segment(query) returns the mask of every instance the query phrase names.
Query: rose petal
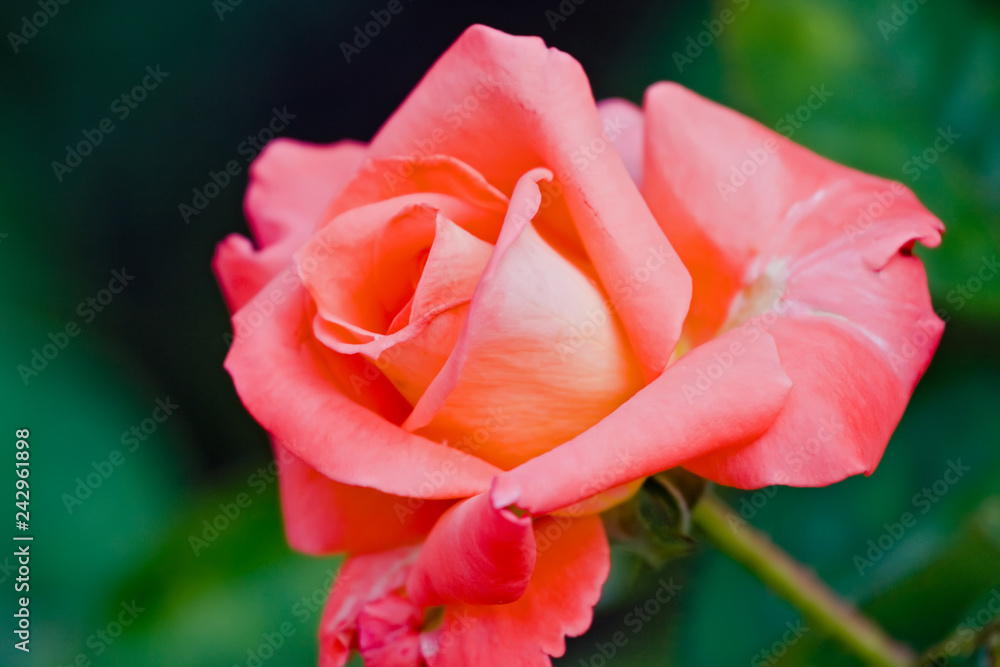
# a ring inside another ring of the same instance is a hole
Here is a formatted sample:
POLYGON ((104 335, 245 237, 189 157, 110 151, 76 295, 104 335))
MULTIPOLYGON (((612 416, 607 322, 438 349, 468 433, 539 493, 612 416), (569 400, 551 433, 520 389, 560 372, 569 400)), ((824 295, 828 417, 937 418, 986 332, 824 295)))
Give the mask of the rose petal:
POLYGON ((536 521, 534 530, 539 545, 535 569, 526 591, 516 602, 503 605, 479 605, 455 604, 447 606, 442 628, 423 635, 423 652, 432 667, 463 667, 474 664, 478 667, 550 666, 549 656, 559 657, 565 653, 565 637, 582 635, 590 626, 595 605, 610 569, 610 554, 602 523, 598 517, 585 517, 576 520, 543 518, 536 521))
POLYGON ((770 429, 755 442, 737 451, 713 453, 686 465, 691 471, 730 486, 754 488, 777 483, 801 486, 825 486, 855 474, 873 472, 921 374, 928 364, 943 330, 943 323, 933 314, 926 291, 919 287, 927 283, 921 262, 914 257, 897 256, 877 273, 869 273, 866 279, 848 280, 852 272, 833 263, 818 265, 812 270, 801 272, 788 288, 787 314, 770 323, 761 317, 747 322, 742 329, 764 328, 776 339, 783 366, 795 384, 787 404, 770 429), (797 294, 819 294, 825 286, 824 298, 815 310, 806 310, 796 303, 797 294), (886 295, 913 293, 909 299, 890 300, 886 295))
POLYGON ((536 214, 541 196, 536 181, 550 175, 545 169, 529 171, 518 185, 496 247, 476 289, 465 326, 448 361, 415 406, 404 427, 469 451, 501 468, 510 468, 575 436, 603 418, 642 386, 641 370, 603 294, 587 277, 543 240, 529 222, 536 214))
POLYGON ((773 332, 783 364, 796 386, 782 414, 762 440, 738 451, 712 454, 689 467, 723 484, 750 487, 778 482, 799 485, 830 484, 856 472, 870 472, 877 463, 915 385, 928 364, 942 329, 931 307, 922 266, 908 251, 915 241, 937 246, 943 227, 903 185, 856 172, 814 154, 741 115, 672 84, 657 84, 647 91, 645 193, 650 206, 694 277, 694 296, 685 335, 695 344, 723 329, 747 324, 773 332), (806 463, 800 449, 832 421, 846 424, 835 442, 813 448, 806 463), (733 187, 743 171, 747 183, 733 187), (913 352, 900 359, 903 346, 913 352))
POLYGON ((359 615, 367 604, 381 599, 403 586, 407 573, 418 553, 419 547, 403 547, 399 549, 349 558, 344 562, 330 592, 320 624, 320 667, 341 667, 347 663, 351 650, 357 643, 357 624, 359 615))
POLYGON ((269 143, 250 167, 250 180, 244 202, 246 217, 259 249, 255 251, 248 241, 234 235, 227 238, 219 247, 213 265, 231 312, 235 312, 273 277, 289 264, 293 252, 310 237, 321 214, 361 165, 367 151, 367 146, 351 141, 343 141, 328 145, 314 145, 279 137, 269 143))
MULTIPOLYGON (((493 212, 500 219, 506 208, 507 198, 472 167, 451 156, 443 155, 420 155, 416 157, 390 156, 370 159, 325 211, 322 218, 325 223, 348 211, 374 203, 408 195, 423 194, 445 195, 452 200, 446 210, 461 207, 480 213, 493 212)), ((470 232, 491 243, 495 241, 500 226, 488 215, 472 215, 461 218, 470 232)))
POLYGON ((331 270, 320 269, 304 275, 304 280, 320 309, 312 325, 317 338, 337 353, 363 355, 376 364, 410 403, 416 403, 445 362, 461 332, 475 287, 493 248, 426 205, 413 205, 400 212, 383 225, 373 225, 371 235, 355 246, 335 246, 320 232, 299 252, 299 263, 310 257, 322 257, 331 270), (399 302, 411 291, 408 304, 400 309, 399 302), (365 321, 354 325, 351 318, 365 321), (394 310, 397 314, 386 324, 394 310))
POLYGON ((666 369, 663 375, 640 391, 608 417, 574 439, 497 477, 491 492, 495 508, 513 505, 538 515, 566 507, 621 484, 668 469, 710 451, 747 444, 765 432, 782 409, 792 384, 782 367, 772 338, 760 330, 748 335, 735 330, 692 350, 666 369))
POLYGON ((265 302, 270 313, 249 336, 237 336, 224 363, 246 407, 265 429, 321 474, 341 483, 373 488, 390 494, 424 498, 450 498, 470 496, 486 490, 497 469, 478 459, 414 435, 388 421, 407 405, 390 385, 379 386, 379 373, 369 377, 359 363, 326 351, 312 339, 304 288, 283 286, 279 276, 243 309, 259 312, 265 302), (280 287, 286 297, 279 303, 267 300, 271 291, 280 287), (350 392, 369 402, 366 406, 352 400, 343 392, 350 392))
POLYGON ((835 248, 868 255, 874 271, 901 247, 917 239, 930 247, 938 244, 942 227, 904 187, 849 169, 821 157, 736 112, 709 101, 675 84, 661 83, 650 87, 645 95, 646 141, 644 197, 694 278, 695 288, 686 332, 695 344, 714 334, 728 317, 729 307, 738 290, 756 281, 774 261, 818 261, 835 248), (886 214, 863 239, 876 245, 872 253, 859 244, 852 246, 852 227, 857 227, 860 207, 872 204, 883 191, 894 200, 886 214), (748 175, 740 187, 730 185, 742 168, 748 175))
POLYGON ((541 39, 510 36, 483 26, 473 26, 444 54, 375 137, 370 148, 374 156, 409 154, 420 140, 434 141, 434 152, 451 155, 473 167, 503 192, 512 192, 516 181, 530 169, 544 164, 557 176, 562 197, 553 197, 544 217, 556 227, 539 229, 543 237, 557 247, 583 245, 614 304, 648 380, 663 370, 677 341, 690 298, 690 278, 651 215, 617 152, 609 149, 585 73, 575 59, 554 49, 546 49, 541 39), (646 267, 649 261, 659 265, 655 271, 646 267), (651 251, 660 252, 660 259, 652 258, 651 251))
POLYGON ((481 494, 457 504, 442 516, 423 545, 420 555, 408 577, 406 588, 408 596, 418 605, 429 606, 459 602, 490 605, 511 603, 521 597, 528 585, 536 560, 534 535, 530 516, 518 518, 507 509, 494 509, 487 494, 481 494))
POLYGON ((420 637, 418 631, 422 619, 420 609, 410 601, 398 595, 390 595, 366 604, 358 618, 358 648, 367 667, 420 667, 422 663, 420 637))
POLYGON ((288 541, 293 548, 306 553, 320 555, 344 552, 355 554, 390 549, 420 541, 428 534, 440 516, 452 503, 448 501, 416 499, 389 495, 373 489, 342 484, 325 477, 278 443, 274 443, 285 528, 288 541))

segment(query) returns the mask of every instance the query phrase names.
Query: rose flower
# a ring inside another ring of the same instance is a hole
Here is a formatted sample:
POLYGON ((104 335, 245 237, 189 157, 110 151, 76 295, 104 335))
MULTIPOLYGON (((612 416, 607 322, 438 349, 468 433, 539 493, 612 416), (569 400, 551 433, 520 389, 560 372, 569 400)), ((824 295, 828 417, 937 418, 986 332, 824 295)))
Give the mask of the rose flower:
POLYGON ((609 569, 609 550, 599 512, 629 498, 649 475, 677 466, 729 486, 825 485, 875 468, 917 382, 930 360, 944 326, 931 309, 924 270, 911 247, 938 244, 943 227, 903 186, 831 163, 746 118, 675 85, 661 82, 648 89, 642 110, 619 99, 595 104, 586 76, 575 59, 542 43, 475 25, 443 55, 368 145, 348 140, 325 146, 276 139, 254 163, 245 208, 255 243, 234 234, 219 244, 214 267, 233 314, 235 340, 225 363, 242 401, 275 443, 287 536, 292 546, 310 554, 348 554, 321 621, 321 664, 342 666, 356 649, 370 665, 544 665, 564 651, 564 637, 585 632, 609 569))

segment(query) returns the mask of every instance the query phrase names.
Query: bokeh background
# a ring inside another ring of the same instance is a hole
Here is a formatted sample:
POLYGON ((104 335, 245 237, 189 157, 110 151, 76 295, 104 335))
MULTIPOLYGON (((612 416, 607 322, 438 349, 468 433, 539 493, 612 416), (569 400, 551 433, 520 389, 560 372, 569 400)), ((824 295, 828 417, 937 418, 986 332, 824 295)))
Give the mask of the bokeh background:
MULTIPOLYGON (((833 95, 794 130, 793 139, 834 160, 906 183, 949 228, 942 246, 924 257, 936 306, 948 322, 944 339, 875 475, 820 489, 772 489, 763 494, 723 493, 746 517, 900 638, 921 649, 935 643, 1000 593, 1000 276, 981 268, 996 260, 1000 238, 1000 9, 994 0, 624 2, 556 0, 483 4, 402 0, 404 9, 348 63, 340 49, 385 1, 266 3, 203 0, 162 3, 51 1, 59 11, 35 31, 25 25, 45 1, 6 0, 0 8, 0 152, 0 451, 11 536, 15 428, 31 429, 32 652, 12 650, 13 546, 0 548, 0 663, 7 665, 315 665, 315 632, 329 576, 340 561, 296 555, 285 545, 266 436, 244 411, 223 368, 228 317, 208 265, 216 242, 229 232, 246 232, 241 210, 248 137, 266 126, 277 108, 294 115, 281 135, 318 142, 370 138, 439 54, 471 23, 485 23, 512 33, 537 35, 583 62, 597 97, 621 96, 639 102, 646 85, 674 79, 771 127, 805 103, 814 85, 833 95), (202 211, 185 222, 178 208, 234 158, 243 169, 202 211), (52 165, 107 117, 115 127, 71 172, 56 174, 52 165), (81 328, 36 376, 17 371, 72 321, 81 328), (167 74, 125 118, 114 100, 142 82, 147 66, 167 74), (116 269, 135 277, 99 311, 85 300, 100 299, 116 269), (242 495, 251 501, 213 538, 206 527, 242 495), (914 162, 948 129, 959 137, 921 167, 914 162), (899 538, 882 537, 905 511, 918 521, 899 538), (939 483, 953 461, 970 468, 954 485, 939 483), (158 399, 178 406, 162 424, 150 420, 158 399), (276 650, 262 649, 284 623, 294 631, 276 650), (858 563, 881 536, 886 549, 866 567, 858 563), (716 35, 708 30, 727 8, 736 18, 716 35), (125 607, 130 624, 119 633, 115 624, 125 607), (917 501, 927 487, 935 502, 917 501), (124 438, 135 425, 143 439, 124 438)), ((571 641, 563 665, 603 665, 599 644, 623 629, 629 638, 608 665, 857 665, 815 629, 783 648, 782 635, 801 615, 708 545, 659 573, 643 573, 619 557, 591 633, 571 641), (684 587, 637 631, 626 615, 654 591, 661 576, 684 587)))

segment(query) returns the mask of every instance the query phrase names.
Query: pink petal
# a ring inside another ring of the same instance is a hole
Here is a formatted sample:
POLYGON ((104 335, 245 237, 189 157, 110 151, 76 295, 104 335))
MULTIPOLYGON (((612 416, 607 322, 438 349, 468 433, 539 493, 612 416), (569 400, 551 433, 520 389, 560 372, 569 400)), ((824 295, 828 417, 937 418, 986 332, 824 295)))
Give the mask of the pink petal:
MULTIPOLYGON (((929 363, 944 326, 932 312, 925 289, 926 279, 921 262, 914 257, 897 256, 877 273, 864 270, 853 281, 849 268, 828 262, 801 273, 788 285, 788 315, 768 321, 762 316, 743 325, 742 330, 766 329, 776 340, 783 366, 795 384, 785 407, 771 428, 758 441, 737 451, 713 453, 686 465, 692 471, 733 487, 752 488, 778 483, 800 486, 824 486, 858 473, 872 474, 918 380, 929 363), (812 312, 796 307, 796 294, 824 294, 812 312), (889 299, 891 295, 909 294, 909 299, 889 299)), ((853 264, 861 266, 862 260, 855 256, 853 264)))
MULTIPOLYGON (((760 330, 748 335, 735 330, 690 351, 608 417, 574 439, 497 477, 491 492, 495 508, 513 505, 537 515, 568 507, 615 486, 665 470, 711 451, 748 444, 765 432, 782 409, 792 384, 780 363, 774 341, 760 330)), ((575 509, 585 511, 585 504, 575 509)))
POLYGON ((371 150, 374 156, 406 155, 419 148, 417 141, 434 144, 432 152, 451 155, 473 167, 503 192, 512 192, 517 179, 539 164, 550 169, 558 180, 545 217, 550 225, 539 230, 544 238, 560 249, 583 245, 619 315, 648 379, 663 370, 677 341, 690 297, 690 278, 656 224, 617 152, 609 147, 584 71, 573 58, 554 49, 546 49, 539 38, 514 37, 482 26, 472 26, 440 59, 372 141, 371 150), (651 251, 662 249, 662 264, 655 272, 647 269, 651 251))
POLYGON ((329 595, 320 624, 320 667, 341 667, 347 663, 351 650, 358 645, 358 618, 368 604, 382 599, 403 586, 407 573, 418 553, 418 547, 403 547, 399 549, 349 558, 344 562, 329 595))
POLYGON ((528 173, 518 185, 496 247, 482 275, 463 330, 448 361, 415 406, 404 427, 468 451, 502 468, 510 468, 588 429, 642 387, 641 370, 602 291, 539 236, 530 222, 537 212, 541 197, 536 181, 551 174, 541 168, 528 173))
POLYGON ((501 217, 506 207, 506 197, 469 165, 448 155, 418 155, 413 157, 391 156, 370 159, 325 211, 321 218, 325 223, 348 211, 374 203, 411 195, 426 194, 445 195, 451 201, 441 209, 448 211, 466 208, 474 214, 467 216, 455 215, 455 219, 461 219, 469 231, 489 242, 494 243, 499 227, 485 212, 492 212, 501 217))
POLYGON ((390 595, 366 604, 358 618, 358 642, 359 650, 367 667, 421 667, 421 644, 418 632, 422 619, 421 609, 408 600, 398 595, 390 595))
MULTIPOLYGON (((690 335, 696 343, 710 335, 726 320, 730 302, 738 290, 755 279, 772 260, 792 257, 801 259, 830 247, 848 245, 858 224, 858 207, 872 205, 884 190, 893 197, 888 216, 877 219, 875 227, 894 231, 888 235, 873 230, 867 235, 880 250, 872 255, 873 268, 916 238, 930 246, 937 245, 942 227, 904 187, 832 163, 738 113, 704 99, 676 84, 660 83, 649 88, 646 95, 646 157, 643 195, 695 279, 690 335), (739 182, 739 170, 752 173, 743 185, 732 188, 730 178, 739 182)), ((860 244, 850 249, 868 254, 860 244)))
POLYGON ((482 494, 458 503, 442 517, 428 537, 407 580, 407 594, 417 605, 430 606, 459 602, 488 605, 505 604, 515 601, 525 592, 535 564, 535 544, 531 518, 526 516, 519 518, 506 509, 494 509, 487 494, 482 494))
POLYGON ((281 502, 287 539, 292 547, 309 554, 322 555, 340 552, 361 553, 390 549, 420 541, 428 534, 440 516, 452 503, 448 501, 392 496, 373 489, 342 484, 325 477, 278 443, 274 443, 275 455, 278 465, 281 502))
POLYGON ((266 303, 270 316, 261 318, 258 327, 235 339, 225 364, 247 409, 264 428, 310 466, 331 479, 348 485, 369 487, 394 495, 424 498, 449 498, 470 496, 485 491, 497 470, 479 459, 408 433, 387 419, 401 419, 409 407, 380 374, 368 375, 363 364, 356 359, 334 354, 313 340, 309 324, 313 315, 307 308, 307 297, 301 285, 287 286, 279 276, 233 317, 236 322, 244 311, 260 312, 266 303), (280 303, 269 300, 273 289, 285 295, 280 303))
POLYGON ((724 329, 743 326, 768 330, 775 336, 782 364, 796 385, 780 418, 760 441, 737 451, 713 453, 689 467, 721 483, 750 487, 778 482, 797 485, 829 484, 851 474, 873 470, 936 346, 942 326, 932 309, 920 260, 909 256, 914 241, 937 246, 943 227, 903 185, 864 174, 830 162, 746 118, 672 84, 658 84, 647 91, 645 193, 650 206, 694 277, 694 296, 685 335, 695 344, 724 329), (800 454, 806 440, 815 442, 820 429, 829 435, 831 423, 845 424, 832 443, 829 438, 804 461, 800 454))
POLYGON ((367 146, 351 141, 343 141, 324 146, 309 144, 279 137, 268 144, 251 166, 249 183, 244 203, 247 219, 258 246, 257 250, 240 237, 230 236, 219 246, 214 263, 215 271, 232 313, 236 312, 261 288, 290 263, 292 253, 311 236, 321 214, 361 165, 367 150, 367 146))
POLYGON ((543 518, 535 522, 535 535, 539 545, 536 565, 527 591, 515 602, 503 605, 448 604, 442 628, 424 635, 423 651, 431 667, 507 667, 511 665, 530 667, 551 665, 549 656, 562 656, 565 651, 565 636, 578 636, 588 629, 592 620, 592 607, 599 601, 601 589, 610 569, 610 556, 602 522, 597 516, 577 519, 543 518))
POLYGON ((493 247, 441 215, 437 210, 423 204, 408 206, 381 224, 377 217, 369 227, 369 234, 349 243, 331 238, 336 222, 324 228, 296 254, 306 284, 319 309, 313 325, 317 339, 340 354, 361 354, 376 364, 411 404, 416 402, 444 364, 461 331, 475 287, 493 247), (309 260, 313 258, 318 266, 312 272, 304 272, 309 260))

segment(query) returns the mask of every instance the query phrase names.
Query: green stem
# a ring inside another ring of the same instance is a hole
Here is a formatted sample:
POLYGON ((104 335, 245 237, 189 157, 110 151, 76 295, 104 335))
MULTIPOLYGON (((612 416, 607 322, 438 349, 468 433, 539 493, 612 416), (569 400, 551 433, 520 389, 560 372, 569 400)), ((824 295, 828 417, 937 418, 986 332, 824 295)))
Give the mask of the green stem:
POLYGON ((736 530, 728 523, 732 517, 739 518, 739 514, 711 493, 707 493, 696 505, 693 516, 695 522, 721 550, 748 569, 779 595, 799 609, 808 620, 839 641, 869 664, 890 667, 910 667, 916 663, 916 657, 911 649, 888 636, 884 631, 838 595, 810 571, 779 548, 763 533, 751 527, 740 519, 736 530))

